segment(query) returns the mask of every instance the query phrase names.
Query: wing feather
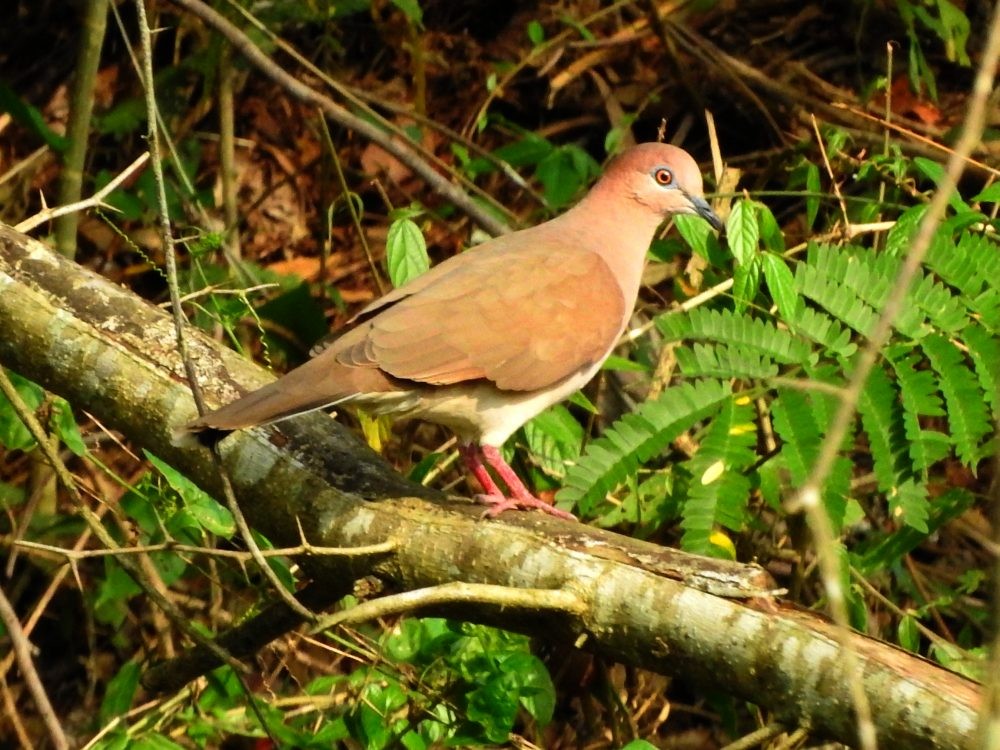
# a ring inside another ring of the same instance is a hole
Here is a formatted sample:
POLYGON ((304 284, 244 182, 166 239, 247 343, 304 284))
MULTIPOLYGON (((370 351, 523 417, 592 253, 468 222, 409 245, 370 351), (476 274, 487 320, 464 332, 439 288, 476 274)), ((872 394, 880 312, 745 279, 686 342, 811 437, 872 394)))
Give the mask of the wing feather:
POLYGON ((375 366, 392 377, 429 384, 444 385, 486 378, 502 390, 527 391, 547 387, 607 355, 627 319, 623 294, 609 267, 598 254, 573 248, 553 248, 552 243, 538 242, 513 248, 506 244, 504 252, 468 251, 483 254, 473 262, 457 263, 448 273, 447 263, 430 279, 405 295, 408 285, 394 293, 392 304, 371 305, 373 314, 333 346, 337 362, 353 366, 375 366))

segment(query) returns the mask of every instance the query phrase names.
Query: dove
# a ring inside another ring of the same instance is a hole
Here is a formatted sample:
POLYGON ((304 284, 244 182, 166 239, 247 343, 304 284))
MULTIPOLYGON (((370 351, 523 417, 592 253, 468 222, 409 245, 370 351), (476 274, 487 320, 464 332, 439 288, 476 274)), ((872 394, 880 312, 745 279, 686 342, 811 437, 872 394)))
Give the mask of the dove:
POLYGON ((702 177, 695 160, 683 149, 664 143, 646 143, 629 148, 611 162, 597 182, 576 205, 549 221, 486 241, 439 264, 366 306, 332 337, 314 350, 314 357, 277 380, 185 425, 181 430, 215 440, 232 431, 273 423, 307 412, 342 405, 355 405, 372 414, 421 419, 449 427, 458 438, 461 457, 484 491, 476 498, 489 506, 486 515, 494 516, 511 509, 539 509, 559 517, 574 517, 534 496, 502 457, 500 446, 523 424, 553 404, 563 400, 590 381, 613 350, 629 320, 638 295, 646 253, 658 227, 672 214, 696 214, 718 230, 723 225, 704 197, 702 177))

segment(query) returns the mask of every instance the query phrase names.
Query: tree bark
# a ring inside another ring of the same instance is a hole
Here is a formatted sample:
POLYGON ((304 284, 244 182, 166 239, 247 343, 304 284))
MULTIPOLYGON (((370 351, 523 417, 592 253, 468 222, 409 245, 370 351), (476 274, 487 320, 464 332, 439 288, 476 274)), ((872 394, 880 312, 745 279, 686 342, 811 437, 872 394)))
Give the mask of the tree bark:
MULTIPOLYGON (((814 733, 850 744, 856 740, 847 674, 833 627, 819 616, 766 598, 770 582, 761 569, 687 556, 651 544, 536 514, 514 513, 484 522, 481 507, 408 482, 352 435, 324 415, 311 415, 271 428, 241 432, 222 441, 220 450, 247 520, 279 546, 299 545, 299 522, 311 545, 347 547, 393 542, 392 551, 359 557, 315 556, 303 562, 314 583, 339 588, 362 575, 377 575, 392 589, 407 590, 458 581, 573 593, 582 606, 574 609, 513 609, 474 603, 436 607, 433 611, 579 645, 616 660, 683 677, 702 687, 721 690, 766 708, 786 724, 808 724, 814 733)), ((218 480, 206 448, 172 445, 170 429, 195 415, 176 352, 174 331, 168 316, 127 291, 62 258, 38 242, 0 224, 0 362, 49 388, 178 468, 210 492, 218 491, 218 480)), ((865 685, 883 746, 957 748, 968 745, 982 696, 978 685, 892 646, 855 634, 851 636, 862 665, 865 685)), ((190 328, 185 332, 209 401, 223 402, 270 379, 262 370, 190 328)))

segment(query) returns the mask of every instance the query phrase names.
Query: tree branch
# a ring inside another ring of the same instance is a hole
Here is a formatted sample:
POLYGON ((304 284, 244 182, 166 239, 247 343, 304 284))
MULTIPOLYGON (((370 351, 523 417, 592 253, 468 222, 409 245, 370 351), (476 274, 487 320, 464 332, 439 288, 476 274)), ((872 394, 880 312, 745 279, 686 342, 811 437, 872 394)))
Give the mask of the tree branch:
MULTIPOLYGON (((515 610, 469 601, 431 605, 427 611, 495 625, 596 651, 608 658, 683 677, 701 687, 722 690, 771 710, 777 720, 792 726, 807 723, 815 734, 850 742, 856 732, 841 646, 832 625, 817 616, 765 598, 773 585, 759 569, 689 556, 585 526, 520 512, 482 522, 480 507, 410 483, 335 422, 318 413, 265 430, 245 431, 219 444, 247 520, 279 546, 300 545, 299 523, 312 545, 328 547, 370 545, 396 540, 397 546, 362 556, 312 556, 300 560, 314 587, 339 592, 361 575, 379 575, 390 589, 408 591, 462 580, 469 583, 566 592, 583 604, 579 609, 515 610)), ((195 414, 168 317, 121 288, 57 256, 41 244, 0 225, 0 361, 91 412, 214 492, 219 481, 206 449, 172 446, 169 431, 195 414)), ((879 708, 874 719, 880 744, 887 747, 963 748, 972 736, 982 698, 979 686, 920 658, 856 633, 849 640, 859 660, 867 698, 879 708)), ((258 368, 192 330, 188 340, 210 403, 221 402, 270 379, 258 368)), ((294 616, 281 627, 295 627, 294 616)))

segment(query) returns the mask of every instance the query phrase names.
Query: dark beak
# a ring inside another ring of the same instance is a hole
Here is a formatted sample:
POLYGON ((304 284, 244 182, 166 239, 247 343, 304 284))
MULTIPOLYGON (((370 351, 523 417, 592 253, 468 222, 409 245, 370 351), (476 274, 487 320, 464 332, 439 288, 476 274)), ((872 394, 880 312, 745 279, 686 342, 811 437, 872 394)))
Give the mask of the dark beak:
POLYGON ((724 224, 717 214, 712 209, 708 202, 702 197, 689 195, 688 198, 696 214, 702 217, 715 229, 720 232, 724 227, 724 224))

